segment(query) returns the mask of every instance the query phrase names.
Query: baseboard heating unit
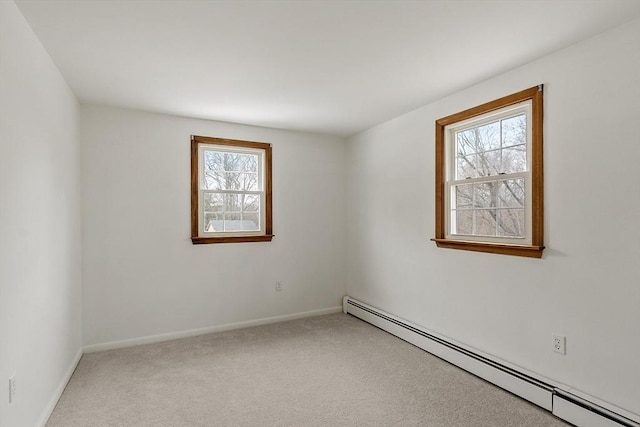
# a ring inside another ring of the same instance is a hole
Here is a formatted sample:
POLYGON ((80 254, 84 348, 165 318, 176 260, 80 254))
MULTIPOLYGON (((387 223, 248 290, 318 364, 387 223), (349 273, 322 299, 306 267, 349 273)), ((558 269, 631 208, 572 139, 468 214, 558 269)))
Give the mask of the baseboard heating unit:
POLYGON ((347 296, 343 300, 343 311, 367 322, 477 376, 482 378, 547 410, 560 418, 580 427, 640 427, 640 416, 618 408, 614 410, 592 402, 569 391, 547 379, 495 358, 418 326, 347 296))

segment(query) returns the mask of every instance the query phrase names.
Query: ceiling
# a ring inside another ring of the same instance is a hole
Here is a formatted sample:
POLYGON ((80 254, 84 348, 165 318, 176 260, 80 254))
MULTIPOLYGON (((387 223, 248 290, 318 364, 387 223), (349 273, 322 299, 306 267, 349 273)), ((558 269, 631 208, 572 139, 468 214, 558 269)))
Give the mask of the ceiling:
POLYGON ((103 104, 183 116, 347 136, 363 130, 537 58, 640 16, 639 0, 505 0, 345 1, 134 1, 104 0, 48 1, 16 0, 16 3, 82 103, 103 104))

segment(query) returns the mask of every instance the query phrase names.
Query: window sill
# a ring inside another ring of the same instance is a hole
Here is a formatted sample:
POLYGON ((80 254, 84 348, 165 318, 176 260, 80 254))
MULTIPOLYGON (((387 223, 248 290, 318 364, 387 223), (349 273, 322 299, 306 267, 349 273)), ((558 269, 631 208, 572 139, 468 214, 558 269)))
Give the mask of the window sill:
POLYGON ((192 242, 194 245, 203 244, 230 243, 260 242, 270 242, 274 236, 270 234, 268 235, 246 236, 236 236, 214 237, 191 237, 192 242))
POLYGON ((443 248, 455 249, 508 255, 538 258, 542 257, 544 246, 514 245, 491 243, 463 241, 446 239, 432 238, 431 240, 435 242, 438 247, 443 248))

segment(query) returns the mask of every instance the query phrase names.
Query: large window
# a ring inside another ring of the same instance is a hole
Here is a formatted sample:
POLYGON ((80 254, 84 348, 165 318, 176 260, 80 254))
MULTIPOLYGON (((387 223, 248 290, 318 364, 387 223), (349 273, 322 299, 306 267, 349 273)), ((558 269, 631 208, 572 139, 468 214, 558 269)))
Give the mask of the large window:
POLYGON ((542 96, 542 85, 482 105, 441 119, 436 121, 436 237, 434 241, 440 247, 535 257, 541 257, 543 248, 542 96))
POLYGON ((191 145, 191 217, 192 239, 193 244, 265 241, 272 241, 271 191, 271 146, 267 143, 233 140, 199 136, 192 136, 191 145))

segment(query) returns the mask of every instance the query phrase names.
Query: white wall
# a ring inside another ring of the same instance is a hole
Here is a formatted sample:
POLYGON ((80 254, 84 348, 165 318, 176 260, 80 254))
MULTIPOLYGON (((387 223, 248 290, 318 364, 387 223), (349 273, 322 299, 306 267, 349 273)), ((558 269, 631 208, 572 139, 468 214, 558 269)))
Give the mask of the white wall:
POLYGON ((0 425, 8 427, 31 427, 46 419, 81 349, 80 230, 80 172, 77 127, 79 107, 74 96, 13 2, 0 1, 0 333, 0 425), (8 377, 14 374, 16 379, 16 401, 8 405, 8 377))
POLYGON ((350 138, 347 150, 348 294, 410 321, 634 413, 640 415, 640 122, 640 25, 636 21, 428 105, 350 138), (545 83, 545 254, 542 260, 437 248, 429 239, 434 237, 434 120, 541 83, 545 83), (552 353, 552 333, 567 335, 567 356, 552 353))
POLYGON ((82 106, 81 118, 83 201, 83 312, 84 344, 90 345, 209 327, 339 306, 346 289, 345 234, 344 141, 337 138, 95 106, 82 106), (273 144, 273 223, 275 236, 272 242, 200 245, 193 245, 190 240, 190 134, 267 142, 273 144), (284 281, 284 291, 275 292, 275 280, 284 281))

